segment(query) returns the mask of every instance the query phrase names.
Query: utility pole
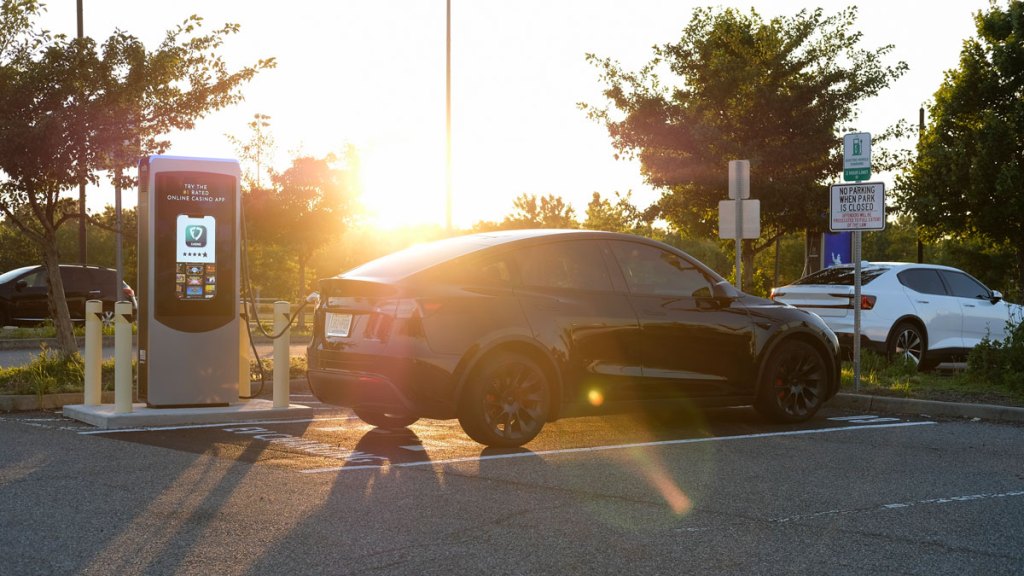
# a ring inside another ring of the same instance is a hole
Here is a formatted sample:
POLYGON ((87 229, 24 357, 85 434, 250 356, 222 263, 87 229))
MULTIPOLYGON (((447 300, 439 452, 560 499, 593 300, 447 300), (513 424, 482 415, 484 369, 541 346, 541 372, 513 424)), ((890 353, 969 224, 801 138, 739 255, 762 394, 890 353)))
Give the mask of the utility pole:
POLYGON ((446 228, 450 233, 452 230, 452 169, 451 146, 451 0, 447 0, 446 5, 446 228))
MULTIPOLYGON (((925 126, 925 112, 923 106, 919 108, 919 143, 924 134, 925 126)), ((924 246, 922 241, 920 238, 920 231, 918 231, 917 250, 917 263, 924 263, 924 246)))
MULTIPOLYGON (((79 263, 85 265, 87 262, 87 252, 86 203, 86 184, 82 166, 85 157, 84 152, 79 154, 79 172, 80 170, 79 192, 79 263)), ((83 9, 83 0, 77 0, 77 39, 82 40, 84 36, 83 9)))

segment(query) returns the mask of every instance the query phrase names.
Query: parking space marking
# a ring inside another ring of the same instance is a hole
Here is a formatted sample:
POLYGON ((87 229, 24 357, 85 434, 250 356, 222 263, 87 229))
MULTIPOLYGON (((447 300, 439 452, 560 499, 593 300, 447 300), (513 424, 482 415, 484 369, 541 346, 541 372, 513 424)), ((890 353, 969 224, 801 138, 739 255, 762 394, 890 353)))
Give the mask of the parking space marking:
POLYGON ((819 429, 750 434, 731 436, 681 439, 638 443, 550 450, 534 452, 530 451, 436 460, 394 463, 383 465, 346 465, 300 470, 304 474, 312 474, 358 470, 379 469, 386 467, 403 467, 434 466, 502 459, 587 453, 629 449, 728 441, 757 439, 859 430, 870 430, 874 429, 908 427, 938 424, 933 421, 922 421, 918 422, 907 422, 872 424, 819 429))
POLYGON ((828 418, 831 421, 838 421, 862 424, 890 422, 899 422, 901 418, 889 417, 883 417, 872 415, 863 415, 859 416, 849 416, 828 418))
POLYGON ((1010 491, 999 493, 989 493, 955 496, 886 504, 854 509, 829 510, 820 512, 796 515, 788 517, 769 519, 775 523, 782 523, 842 515, 847 514, 880 511, 895 510, 918 506, 935 505, 1007 498, 1011 498, 1024 496, 1024 491, 1010 491))

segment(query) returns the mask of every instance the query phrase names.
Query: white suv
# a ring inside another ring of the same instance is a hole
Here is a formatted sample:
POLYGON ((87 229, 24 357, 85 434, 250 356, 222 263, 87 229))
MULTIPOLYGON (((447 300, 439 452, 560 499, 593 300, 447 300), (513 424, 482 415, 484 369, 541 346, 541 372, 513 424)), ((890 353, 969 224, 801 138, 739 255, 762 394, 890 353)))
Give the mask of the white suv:
MULTIPOLYGON (((999 340, 1004 338, 1008 320, 1020 324, 1024 310, 1020 305, 1007 303, 999 292, 991 290, 975 278, 956 268, 936 265, 905 263, 866 263, 862 263, 861 329, 861 345, 892 357, 903 356, 911 360, 922 370, 927 370, 944 361, 961 359, 984 338, 999 340)), ((825 269, 805 277, 789 285, 773 289, 771 299, 817 313, 837 335, 845 349, 852 347, 854 327, 854 266, 848 264, 825 269)))

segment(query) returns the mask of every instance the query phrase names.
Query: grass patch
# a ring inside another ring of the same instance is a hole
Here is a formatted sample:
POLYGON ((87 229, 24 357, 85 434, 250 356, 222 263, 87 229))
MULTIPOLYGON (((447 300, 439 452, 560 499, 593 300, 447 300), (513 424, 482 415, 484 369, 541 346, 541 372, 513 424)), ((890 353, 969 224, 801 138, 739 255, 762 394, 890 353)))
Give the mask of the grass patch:
POLYGON ((852 362, 843 362, 841 391, 866 394, 954 402, 987 403, 1002 405, 1024 406, 1024 390, 988 380, 969 370, 938 370, 930 372, 918 372, 915 366, 905 360, 890 362, 883 357, 868 351, 862 352, 860 389, 855 391, 852 362))
MULTIPOLYGON (((82 392, 84 384, 84 362, 79 353, 63 359, 59 353, 43 345, 39 355, 26 365, 6 368, 0 368, 0 395, 38 395, 58 393, 82 392)), ((101 385, 103 390, 114 390, 114 360, 110 359, 101 365, 101 385)))

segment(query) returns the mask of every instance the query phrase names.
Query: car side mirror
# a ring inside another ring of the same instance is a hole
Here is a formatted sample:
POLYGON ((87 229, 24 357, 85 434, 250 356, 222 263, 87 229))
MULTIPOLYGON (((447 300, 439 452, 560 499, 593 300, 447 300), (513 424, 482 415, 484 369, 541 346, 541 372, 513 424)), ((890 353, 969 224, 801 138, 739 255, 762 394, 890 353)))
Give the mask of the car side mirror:
POLYGON ((735 299, 740 296, 740 292, 732 285, 724 281, 723 282, 719 282, 712 285, 712 297, 721 302, 735 299))
POLYGON ((992 304, 996 304, 1003 299, 1003 295, 997 290, 993 290, 989 299, 992 304))

